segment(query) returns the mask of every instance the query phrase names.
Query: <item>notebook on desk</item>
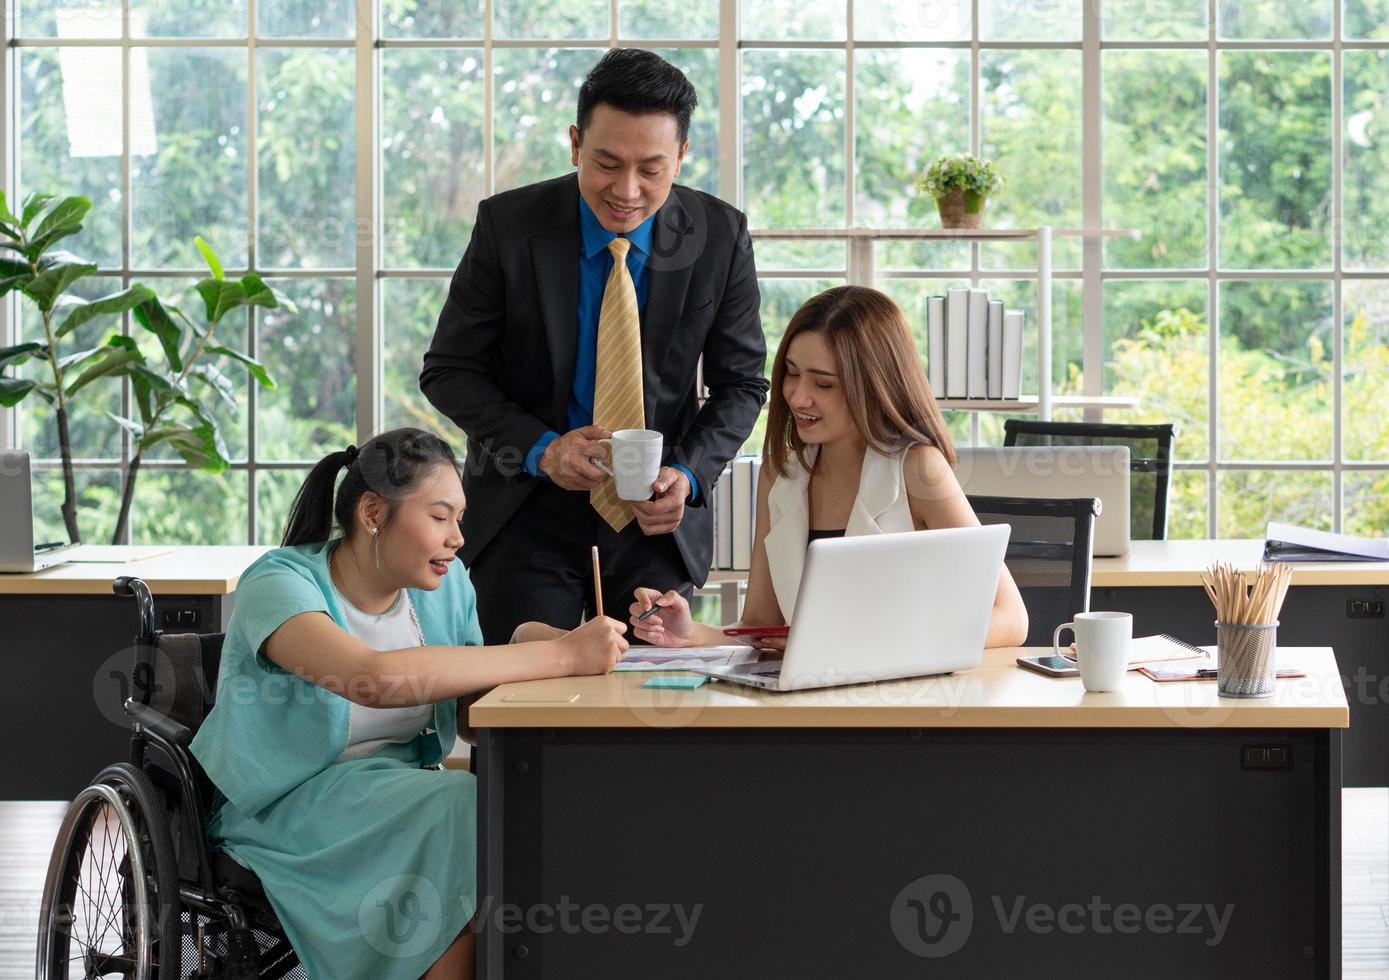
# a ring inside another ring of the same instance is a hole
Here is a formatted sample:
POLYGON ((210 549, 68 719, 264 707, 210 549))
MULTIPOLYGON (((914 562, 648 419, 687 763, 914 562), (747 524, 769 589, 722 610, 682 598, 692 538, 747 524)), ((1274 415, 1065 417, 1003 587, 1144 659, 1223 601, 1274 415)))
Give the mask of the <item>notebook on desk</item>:
MULTIPOLYGON (((1209 653, 1202 647, 1189 643, 1167 634, 1159 634, 1149 636, 1132 638, 1129 643, 1128 670, 1134 670, 1149 666, 1159 666, 1175 661, 1193 661, 1206 658, 1209 653)), ((1067 654, 1065 658, 1074 662, 1074 654, 1067 654)))

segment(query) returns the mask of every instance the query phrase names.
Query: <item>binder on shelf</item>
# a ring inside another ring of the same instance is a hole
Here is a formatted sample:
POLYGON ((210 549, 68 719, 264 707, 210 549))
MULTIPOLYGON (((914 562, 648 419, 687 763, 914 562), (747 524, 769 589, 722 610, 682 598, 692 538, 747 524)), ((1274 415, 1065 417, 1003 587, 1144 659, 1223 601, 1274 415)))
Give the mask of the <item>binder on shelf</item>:
POLYGON ((993 399, 1002 399, 1002 363, 1004 304, 998 300, 990 300, 988 304, 988 372, 987 397, 993 399))
POLYGON ((718 569, 732 569, 732 496, 733 468, 731 463, 722 472, 715 484, 714 501, 714 567, 718 569))
POLYGON ((1021 397, 1022 338, 1023 326, 1023 312, 1019 310, 1007 310, 1004 314, 1001 364, 1002 399, 1017 399, 1021 397))
POLYGON ((943 397, 946 390, 946 357, 945 296, 930 296, 927 301, 928 337, 927 363, 928 367, 928 379, 933 393, 938 397, 943 397))
POLYGON ((967 372, 968 303, 970 290, 966 288, 952 288, 947 291, 946 306, 946 340, 945 344, 947 357, 946 382, 946 398, 966 398, 968 389, 967 372))
POLYGON ((968 355, 967 398, 987 398, 988 292, 982 289, 970 289, 968 312, 968 355))
POLYGON ((733 464, 732 497, 732 520, 731 567, 736 570, 749 570, 755 526, 756 488, 761 462, 760 456, 744 456, 736 459, 733 464))

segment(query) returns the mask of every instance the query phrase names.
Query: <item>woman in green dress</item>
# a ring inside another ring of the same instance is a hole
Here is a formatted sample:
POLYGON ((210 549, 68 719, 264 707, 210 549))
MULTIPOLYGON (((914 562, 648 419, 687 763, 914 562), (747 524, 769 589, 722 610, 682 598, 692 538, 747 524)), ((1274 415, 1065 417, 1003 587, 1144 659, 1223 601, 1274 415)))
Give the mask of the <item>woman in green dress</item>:
POLYGON ((281 547, 257 560, 240 579, 224 646, 215 704, 191 748, 218 791, 208 828, 214 844, 256 874, 309 976, 318 980, 384 980, 473 976, 472 921, 476 907, 476 790, 472 774, 439 767, 457 739, 460 709, 480 692, 510 681, 607 672, 625 652, 624 624, 602 616, 552 639, 503 647, 482 647, 472 586, 455 553, 464 542, 459 527, 465 503, 456 463, 447 443, 418 429, 398 429, 324 458, 314 467, 296 497, 281 547))

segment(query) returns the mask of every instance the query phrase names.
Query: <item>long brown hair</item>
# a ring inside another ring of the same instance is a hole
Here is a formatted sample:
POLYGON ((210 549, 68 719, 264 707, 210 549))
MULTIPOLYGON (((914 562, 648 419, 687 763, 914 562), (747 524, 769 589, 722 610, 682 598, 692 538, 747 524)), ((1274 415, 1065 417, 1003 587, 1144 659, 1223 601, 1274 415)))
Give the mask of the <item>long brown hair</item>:
POLYGON ((829 289, 807 300, 791 318, 774 358, 763 463, 775 478, 785 474, 791 452, 806 468, 805 445, 795 428, 793 415, 783 393, 787 352, 793 339, 802 332, 821 331, 835 357, 848 408, 856 430, 869 446, 885 454, 897 453, 917 443, 937 446, 952 467, 957 463, 953 443, 926 376, 904 313, 890 297, 872 288, 851 285, 829 289))

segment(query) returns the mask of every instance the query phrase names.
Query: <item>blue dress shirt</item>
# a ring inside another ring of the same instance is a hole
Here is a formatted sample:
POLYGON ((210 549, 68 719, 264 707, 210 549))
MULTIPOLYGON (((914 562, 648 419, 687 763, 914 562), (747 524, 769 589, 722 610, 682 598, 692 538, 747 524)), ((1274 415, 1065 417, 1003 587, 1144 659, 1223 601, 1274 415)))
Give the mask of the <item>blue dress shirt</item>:
MULTIPOLYGON (((579 267, 577 317, 577 341, 575 371, 568 402, 567 422, 571 430, 592 424, 592 410, 596 371, 597 332, 602 299, 614 260, 607 246, 617 235, 604 228, 581 195, 579 201, 581 243, 578 259, 579 267)), ((650 252, 654 214, 625 236, 632 243, 625 260, 633 281, 638 308, 644 310, 649 289, 649 277, 645 262, 650 252)), ((524 465, 530 475, 549 478, 539 470, 539 460, 545 448, 560 435, 552 431, 541 436, 527 454, 524 465)), ((689 480, 691 491, 688 499, 692 501, 698 497, 698 487, 693 473, 686 467, 674 464, 689 480)))

